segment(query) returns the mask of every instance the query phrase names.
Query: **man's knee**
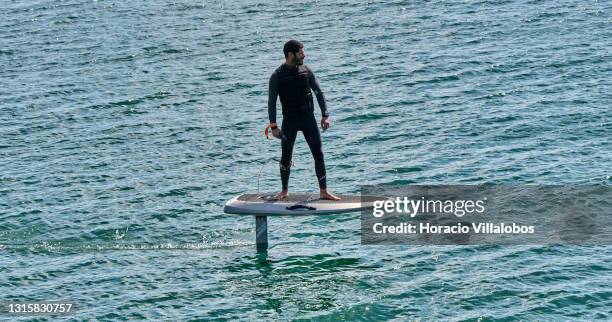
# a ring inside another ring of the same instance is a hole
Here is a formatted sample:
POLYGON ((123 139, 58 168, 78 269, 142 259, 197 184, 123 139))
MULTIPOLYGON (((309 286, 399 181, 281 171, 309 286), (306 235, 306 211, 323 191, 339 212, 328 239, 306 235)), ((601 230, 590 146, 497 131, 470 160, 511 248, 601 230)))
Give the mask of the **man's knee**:
POLYGON ((281 161, 280 163, 279 161, 279 167, 281 171, 289 171, 291 166, 291 161, 287 162, 285 162, 281 161))

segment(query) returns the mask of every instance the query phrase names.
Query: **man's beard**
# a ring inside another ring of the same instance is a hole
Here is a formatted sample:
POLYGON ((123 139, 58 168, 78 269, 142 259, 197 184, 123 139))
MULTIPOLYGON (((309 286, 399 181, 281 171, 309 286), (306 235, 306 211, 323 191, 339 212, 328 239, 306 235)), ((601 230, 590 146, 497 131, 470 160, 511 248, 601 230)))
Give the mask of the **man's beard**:
POLYGON ((294 59, 294 63, 297 65, 303 65, 303 59, 298 59, 296 56, 294 59))

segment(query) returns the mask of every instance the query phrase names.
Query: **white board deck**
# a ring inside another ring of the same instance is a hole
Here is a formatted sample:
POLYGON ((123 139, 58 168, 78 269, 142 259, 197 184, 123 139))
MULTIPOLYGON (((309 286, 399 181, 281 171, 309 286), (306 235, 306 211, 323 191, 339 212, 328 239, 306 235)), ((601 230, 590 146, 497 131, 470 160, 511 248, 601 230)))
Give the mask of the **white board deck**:
POLYGON ((340 213, 353 212, 372 208, 375 200, 386 199, 380 197, 339 195, 342 200, 336 201, 326 200, 320 199, 318 194, 290 194, 287 198, 280 200, 275 199, 273 194, 244 194, 227 201, 224 208, 224 212, 230 214, 279 216, 282 215, 319 215, 340 213))

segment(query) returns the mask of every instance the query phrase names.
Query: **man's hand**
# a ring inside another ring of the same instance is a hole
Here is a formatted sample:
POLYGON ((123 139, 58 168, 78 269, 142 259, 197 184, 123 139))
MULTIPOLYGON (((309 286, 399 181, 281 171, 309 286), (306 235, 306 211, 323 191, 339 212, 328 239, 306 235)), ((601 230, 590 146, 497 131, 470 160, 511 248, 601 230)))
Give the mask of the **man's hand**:
POLYGON ((277 128, 272 129, 272 133, 273 137, 280 139, 281 139, 281 132, 280 128, 277 127, 277 128))
POLYGON ((330 123, 328 119, 328 117, 323 117, 321 120, 321 129, 322 127, 323 131, 325 131, 330 127, 330 123))

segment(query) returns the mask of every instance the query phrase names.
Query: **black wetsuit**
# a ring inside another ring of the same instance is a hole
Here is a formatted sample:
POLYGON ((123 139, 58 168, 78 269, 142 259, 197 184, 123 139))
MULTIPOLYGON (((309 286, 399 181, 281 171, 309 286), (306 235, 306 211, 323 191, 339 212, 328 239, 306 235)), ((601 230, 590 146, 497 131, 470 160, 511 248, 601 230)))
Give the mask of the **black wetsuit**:
POLYGON ((305 65, 293 65, 283 64, 275 70, 270 78, 269 85, 268 113, 270 123, 276 123, 276 106, 277 96, 280 96, 282 106, 283 118, 281 127, 282 135, 282 154, 280 164, 280 172, 283 189, 288 189, 288 184, 293 148, 298 131, 302 131, 315 161, 315 170, 320 189, 326 189, 326 175, 320 133, 314 115, 314 106, 311 89, 315 92, 318 104, 324 117, 328 116, 324 95, 320 88, 319 83, 312 71, 305 65))

